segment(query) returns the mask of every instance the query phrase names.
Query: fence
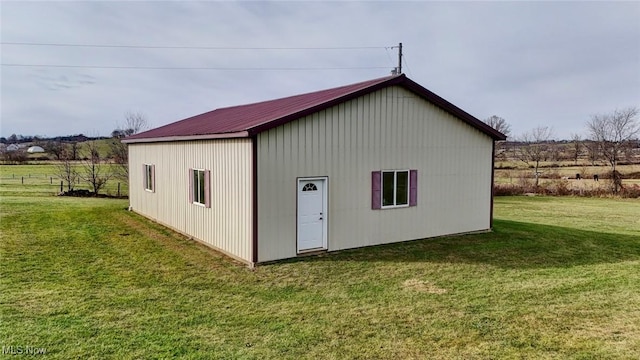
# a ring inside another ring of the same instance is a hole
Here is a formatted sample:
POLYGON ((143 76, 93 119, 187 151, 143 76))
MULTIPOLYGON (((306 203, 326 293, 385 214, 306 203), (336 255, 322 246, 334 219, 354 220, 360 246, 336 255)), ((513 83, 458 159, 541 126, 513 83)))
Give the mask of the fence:
MULTIPOLYGON (((53 195, 62 193, 68 190, 68 186, 66 182, 60 179, 57 174, 21 171, 20 166, 16 166, 16 171, 12 171, 12 166, 1 166, 2 170, 0 173, 0 186, 3 193, 37 193, 53 195)), ((100 194, 118 197, 128 197, 128 187, 126 183, 111 178, 100 191, 100 194)), ((93 191, 92 185, 85 181, 81 181, 73 186, 74 190, 84 190, 93 191)))

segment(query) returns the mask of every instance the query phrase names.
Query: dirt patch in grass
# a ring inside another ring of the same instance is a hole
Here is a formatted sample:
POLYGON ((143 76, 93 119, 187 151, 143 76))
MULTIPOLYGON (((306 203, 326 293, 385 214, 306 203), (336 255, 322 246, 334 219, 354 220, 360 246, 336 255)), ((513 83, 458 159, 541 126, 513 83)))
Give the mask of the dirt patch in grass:
POLYGON ((432 294, 443 294, 447 292, 447 290, 436 285, 430 282, 417 279, 409 279, 403 282, 403 289, 414 291, 432 294))

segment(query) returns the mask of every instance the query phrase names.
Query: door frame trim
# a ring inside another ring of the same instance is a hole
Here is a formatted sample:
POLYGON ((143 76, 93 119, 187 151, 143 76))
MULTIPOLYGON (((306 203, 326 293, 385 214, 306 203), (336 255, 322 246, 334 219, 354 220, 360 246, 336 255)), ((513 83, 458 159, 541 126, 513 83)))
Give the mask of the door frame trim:
POLYGON ((311 252, 325 251, 328 250, 328 224, 329 220, 328 216, 328 194, 329 180, 328 176, 315 176, 311 177, 297 177, 296 182, 296 236, 295 243, 297 255, 304 254, 311 252), (298 229, 299 221, 298 213, 299 207, 299 190, 301 181, 315 181, 319 180, 323 181, 323 200, 322 198, 323 206, 323 232, 322 247, 318 248, 300 250, 299 247, 299 227, 298 229))

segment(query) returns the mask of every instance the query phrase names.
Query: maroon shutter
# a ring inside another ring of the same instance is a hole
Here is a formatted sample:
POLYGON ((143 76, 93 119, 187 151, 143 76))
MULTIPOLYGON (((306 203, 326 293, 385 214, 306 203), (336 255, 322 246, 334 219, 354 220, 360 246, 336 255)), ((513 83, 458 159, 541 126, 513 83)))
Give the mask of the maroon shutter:
POLYGON ((210 192, 210 170, 207 170, 204 172, 205 190, 204 194, 205 198, 205 207, 209 208, 211 207, 210 192))
POLYGON ((155 171, 155 165, 152 165, 151 168, 151 172, 152 174, 151 179, 152 183, 151 186, 152 192, 155 192, 156 190, 155 171))
POLYGON ((191 167, 189 170, 188 182, 189 180, 188 193, 189 191, 188 197, 189 203, 193 203, 194 201, 194 179, 193 170, 191 167))
POLYGON ((409 200, 409 206, 417 206, 418 178, 418 171, 416 170, 410 170, 410 179, 409 200))
POLYGON ((373 171, 371 174, 371 205, 372 209, 381 209, 381 171, 373 171))

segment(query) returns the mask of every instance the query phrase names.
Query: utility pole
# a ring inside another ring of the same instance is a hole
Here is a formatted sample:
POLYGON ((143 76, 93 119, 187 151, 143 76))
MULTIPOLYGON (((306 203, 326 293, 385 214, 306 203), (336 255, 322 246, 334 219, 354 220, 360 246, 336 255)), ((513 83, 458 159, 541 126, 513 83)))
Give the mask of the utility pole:
POLYGON ((399 48, 398 57, 398 74, 402 74, 402 44, 400 41, 398 48, 399 48))
POLYGON ((398 48, 398 66, 391 72, 394 74, 398 74, 396 75, 402 74, 402 43, 398 43, 400 44, 396 47, 396 46, 391 47, 391 49, 396 48, 398 48))

